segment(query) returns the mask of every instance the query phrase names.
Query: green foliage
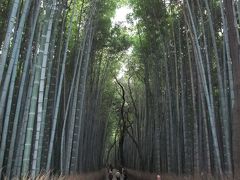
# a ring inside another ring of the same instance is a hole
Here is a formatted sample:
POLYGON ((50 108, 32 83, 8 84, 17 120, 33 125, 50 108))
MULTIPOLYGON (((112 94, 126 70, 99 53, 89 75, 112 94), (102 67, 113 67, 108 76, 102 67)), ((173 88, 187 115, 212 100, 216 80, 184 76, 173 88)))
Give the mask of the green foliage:
POLYGON ((115 54, 122 51, 126 51, 131 45, 131 40, 129 35, 128 32, 119 25, 117 25, 111 29, 111 35, 109 37, 108 46, 110 49, 110 53, 115 54))

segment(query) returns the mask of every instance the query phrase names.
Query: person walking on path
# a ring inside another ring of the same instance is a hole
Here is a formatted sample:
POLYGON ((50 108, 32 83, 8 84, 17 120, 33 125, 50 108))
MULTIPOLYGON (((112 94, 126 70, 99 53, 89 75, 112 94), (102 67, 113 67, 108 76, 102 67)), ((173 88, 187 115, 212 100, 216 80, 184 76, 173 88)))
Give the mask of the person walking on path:
POLYGON ((109 180, 113 180, 113 174, 111 170, 109 170, 108 174, 108 178, 109 180))
POLYGON ((121 175, 119 171, 118 170, 115 174, 117 180, 120 180, 121 179, 121 175))
POLYGON ((127 180, 127 175, 126 170, 127 169, 123 168, 122 169, 123 180, 127 180))

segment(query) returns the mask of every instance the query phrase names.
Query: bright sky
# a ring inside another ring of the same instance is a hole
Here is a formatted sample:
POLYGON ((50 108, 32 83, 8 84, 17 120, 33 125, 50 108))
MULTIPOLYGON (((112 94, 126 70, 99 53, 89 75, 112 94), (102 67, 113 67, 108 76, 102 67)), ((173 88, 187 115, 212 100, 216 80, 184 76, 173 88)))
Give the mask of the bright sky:
POLYGON ((127 70, 126 64, 122 62, 121 64, 121 68, 118 73, 117 78, 118 79, 119 79, 123 78, 127 70))
POLYGON ((121 7, 116 10, 115 16, 116 17, 112 18, 112 22, 113 24, 122 23, 127 26, 128 25, 127 20, 127 16, 128 14, 133 12, 133 10, 128 6, 124 6, 122 7, 121 7))
MULTIPOLYGON (((127 27, 128 28, 132 26, 132 25, 127 22, 127 15, 133 12, 133 10, 128 6, 125 6, 121 7, 116 10, 115 16, 116 17, 112 18, 112 23, 114 27, 114 24, 119 24, 119 23, 123 26, 127 27)), ((123 61, 121 64, 121 68, 118 73, 117 78, 118 79, 122 79, 120 78, 124 77, 125 73, 127 70, 126 64, 123 61)), ((129 55, 132 51, 132 46, 126 53, 129 55)))
MULTIPOLYGON (((127 15, 132 12, 132 9, 127 6, 122 6, 124 7, 121 7, 116 10, 115 16, 116 17, 112 18, 112 22, 113 26, 120 23, 124 26, 130 25, 127 22, 127 15)), ((121 68, 118 73, 117 78, 117 79, 121 79, 124 76, 127 69, 126 68, 126 64, 122 63, 121 64, 121 68)))

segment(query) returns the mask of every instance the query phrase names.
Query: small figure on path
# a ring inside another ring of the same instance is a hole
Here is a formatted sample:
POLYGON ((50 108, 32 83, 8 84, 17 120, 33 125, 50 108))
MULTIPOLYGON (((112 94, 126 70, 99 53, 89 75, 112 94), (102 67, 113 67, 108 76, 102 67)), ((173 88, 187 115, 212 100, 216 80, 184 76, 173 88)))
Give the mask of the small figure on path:
POLYGON ((121 176, 120 172, 118 170, 115 175, 117 180, 120 180, 121 176))
POLYGON ((108 172, 108 179, 111 180, 113 179, 113 174, 111 170, 108 172))
POLYGON ((124 174, 125 168, 123 166, 121 169, 121 173, 124 174))
POLYGON ((157 175, 157 180, 161 180, 161 176, 159 175, 157 175))
POLYGON ((122 169, 123 180, 127 180, 127 175, 126 170, 127 169, 123 168, 122 169))

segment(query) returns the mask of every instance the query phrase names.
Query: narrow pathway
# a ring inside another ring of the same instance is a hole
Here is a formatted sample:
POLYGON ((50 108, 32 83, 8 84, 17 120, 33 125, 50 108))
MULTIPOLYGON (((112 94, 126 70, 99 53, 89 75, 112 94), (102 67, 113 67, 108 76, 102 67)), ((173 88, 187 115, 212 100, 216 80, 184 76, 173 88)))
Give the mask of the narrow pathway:
MULTIPOLYGON (((113 180, 117 180, 117 179, 115 175, 117 171, 116 169, 113 169, 113 180)), ((108 171, 106 171, 106 180, 109 180, 108 175, 108 171)), ((123 180, 123 176, 121 174, 121 179, 119 180, 123 180)))
POLYGON ((132 180, 156 180, 157 175, 156 173, 144 172, 139 171, 130 169, 127 169, 127 176, 129 180, 131 179, 132 180))

